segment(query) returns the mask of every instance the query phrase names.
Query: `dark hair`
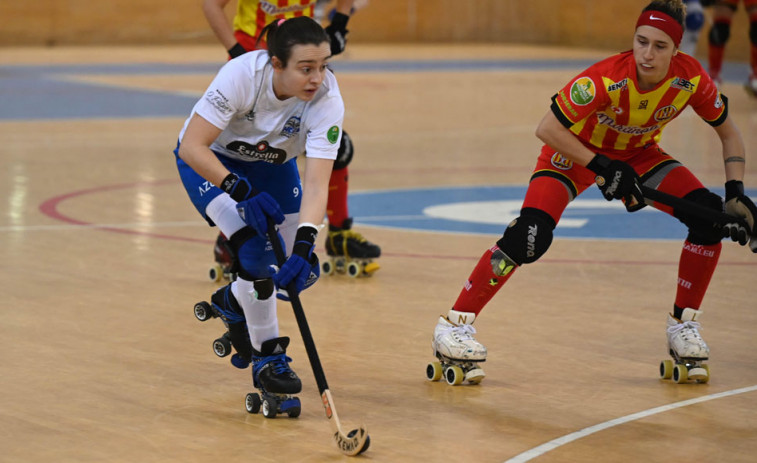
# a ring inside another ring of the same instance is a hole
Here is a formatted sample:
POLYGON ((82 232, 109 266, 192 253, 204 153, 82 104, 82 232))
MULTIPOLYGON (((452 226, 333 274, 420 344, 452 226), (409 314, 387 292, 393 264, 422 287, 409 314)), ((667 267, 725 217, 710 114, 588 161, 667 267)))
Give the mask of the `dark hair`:
POLYGON ((666 14, 674 19, 684 28, 684 24, 686 12, 686 8, 682 0, 654 0, 641 11, 643 12, 651 10, 655 11, 659 11, 666 14))
POLYGON ((325 42, 329 44, 329 37, 321 25, 310 17, 305 16, 301 16, 285 20, 276 20, 264 27, 257 39, 256 46, 260 43, 263 37, 265 37, 269 57, 277 57, 282 63, 285 68, 291 55, 291 51, 294 45, 304 45, 309 44, 317 46, 325 42))

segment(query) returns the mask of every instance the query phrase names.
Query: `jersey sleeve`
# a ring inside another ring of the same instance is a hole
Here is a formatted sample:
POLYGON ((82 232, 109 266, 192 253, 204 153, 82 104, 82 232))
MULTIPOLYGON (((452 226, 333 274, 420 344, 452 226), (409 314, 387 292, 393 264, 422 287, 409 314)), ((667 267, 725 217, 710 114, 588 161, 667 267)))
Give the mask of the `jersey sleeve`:
POLYGON ((306 156, 315 158, 336 159, 338 149, 342 135, 342 127, 344 115, 344 104, 340 95, 337 93, 331 93, 325 98, 321 100, 310 116, 310 121, 308 122, 306 146, 306 156))
POLYGON ((693 95, 690 100, 690 105, 700 117, 713 127, 719 126, 727 119, 728 111, 727 97, 721 94, 712 79, 704 72, 703 72, 693 95))
POLYGON ((608 100, 608 96, 600 73, 590 68, 574 78, 552 97, 551 109, 557 118, 567 129, 606 106, 608 100))
POLYGON ((246 89, 253 86, 254 79, 245 76, 245 71, 240 62, 232 60, 222 67, 201 98, 195 106, 195 113, 199 115, 218 128, 224 130, 228 125, 233 117, 244 105, 246 89))

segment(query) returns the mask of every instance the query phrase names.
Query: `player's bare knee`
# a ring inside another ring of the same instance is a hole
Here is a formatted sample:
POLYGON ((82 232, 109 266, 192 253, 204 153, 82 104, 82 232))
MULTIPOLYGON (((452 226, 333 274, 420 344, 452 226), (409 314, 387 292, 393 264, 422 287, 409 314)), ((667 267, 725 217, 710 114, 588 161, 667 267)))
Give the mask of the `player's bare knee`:
MULTIPOLYGON (((674 209, 673 215, 689 228, 688 240, 693 244, 706 245, 716 244, 722 240, 722 232, 717 224, 711 220, 706 220, 682 211, 678 209, 674 209)), ((693 191, 686 195, 683 199, 694 203, 717 212, 722 212, 723 208, 723 201, 720 196, 704 188, 693 191)))
POLYGON ((498 247, 511 259, 518 265, 535 262, 546 252, 552 243, 553 233, 556 223, 548 214, 540 210, 531 208, 524 208, 519 217, 511 222, 501 238, 497 243, 498 247))

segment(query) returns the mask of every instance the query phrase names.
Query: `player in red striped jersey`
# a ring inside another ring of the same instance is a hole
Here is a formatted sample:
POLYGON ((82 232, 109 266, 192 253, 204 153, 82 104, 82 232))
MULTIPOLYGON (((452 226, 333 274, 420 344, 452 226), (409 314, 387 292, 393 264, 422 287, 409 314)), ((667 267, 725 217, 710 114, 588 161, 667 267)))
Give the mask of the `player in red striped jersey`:
POLYGON ((708 57, 710 76, 719 84, 721 80, 721 71, 725 53, 725 47, 730 37, 732 18, 737 9, 739 3, 743 3, 749 20, 749 29, 748 33, 750 44, 750 74, 745 84, 745 88, 750 95, 757 96, 757 0, 716 0, 713 6, 713 23, 709 32, 708 57))
MULTIPOLYGON (((727 100, 696 59, 678 51, 683 32, 685 8, 681 0, 654 0, 644 9, 637 21, 632 49, 596 63, 575 77, 553 97, 551 107, 535 132, 544 143, 529 185, 519 217, 510 223, 501 239, 481 257, 449 313, 439 318, 432 341, 433 351, 442 362, 463 363, 463 369, 478 382, 483 375, 474 364, 486 359, 487 349, 473 337, 472 323, 486 304, 521 265, 534 262, 546 252, 552 242, 553 232, 564 210, 571 201, 596 182, 606 200, 621 199, 630 213, 648 204, 679 219, 689 230, 680 258, 677 290, 672 313, 668 318, 668 339, 671 351, 677 358, 706 360, 710 350, 699 334, 697 320, 702 300, 716 266, 725 234, 744 246, 755 232, 757 209, 743 191, 745 165, 744 144, 737 128, 729 117, 727 100), (724 208, 721 197, 705 188, 692 172, 658 146, 662 129, 682 112, 689 105, 716 133, 721 141, 725 172, 726 211, 735 216, 733 226, 722 227, 643 197, 641 184, 716 211, 724 208)), ((436 367, 429 365, 429 380, 436 367)), ((700 368, 701 379, 709 376, 700 368)))

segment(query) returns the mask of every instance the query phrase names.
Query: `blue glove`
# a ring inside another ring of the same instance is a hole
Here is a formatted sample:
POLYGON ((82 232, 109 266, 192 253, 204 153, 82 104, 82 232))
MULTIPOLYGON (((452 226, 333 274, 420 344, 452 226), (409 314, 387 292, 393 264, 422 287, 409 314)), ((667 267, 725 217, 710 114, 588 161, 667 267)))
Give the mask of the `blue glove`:
POLYGON ((281 224, 285 219, 284 215, 277 201, 269 194, 265 192, 260 192, 242 201, 238 202, 237 209, 240 216, 247 224, 254 228, 257 233, 261 236, 266 236, 268 227, 267 223, 268 217, 272 218, 275 224, 281 224))
POLYGON ((298 228, 292 253, 279 270, 273 274, 272 278, 277 287, 281 289, 286 289, 293 281, 298 293, 315 283, 319 275, 319 265, 317 257, 313 252, 315 239, 317 235, 317 229, 311 226, 305 225, 298 228))

